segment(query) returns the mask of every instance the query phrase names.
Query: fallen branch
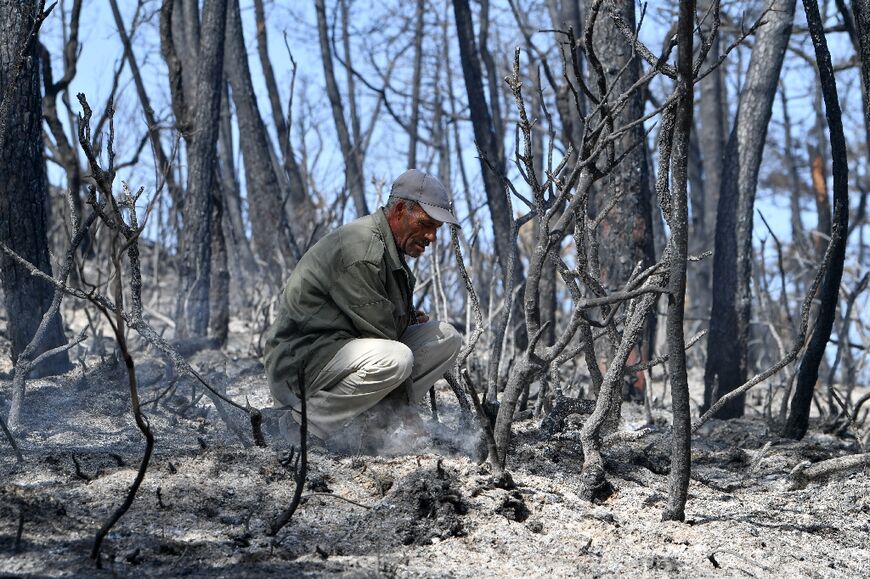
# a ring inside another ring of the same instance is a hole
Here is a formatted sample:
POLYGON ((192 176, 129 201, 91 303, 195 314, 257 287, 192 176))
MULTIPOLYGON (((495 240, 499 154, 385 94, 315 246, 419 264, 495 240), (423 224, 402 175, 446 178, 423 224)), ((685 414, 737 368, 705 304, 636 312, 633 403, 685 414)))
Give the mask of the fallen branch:
POLYGON ((340 495, 335 494, 331 493, 319 492, 310 493, 301 497, 302 501, 307 501, 307 499, 314 497, 322 497, 338 499, 359 507, 371 510, 372 506, 366 505, 340 495))
POLYGON ((862 467, 870 466, 870 454, 864 453, 839 457, 826 460, 813 464, 808 461, 804 461, 795 466, 789 474, 789 485, 788 490, 797 490, 805 488, 808 483, 812 481, 825 478, 835 474, 862 467))

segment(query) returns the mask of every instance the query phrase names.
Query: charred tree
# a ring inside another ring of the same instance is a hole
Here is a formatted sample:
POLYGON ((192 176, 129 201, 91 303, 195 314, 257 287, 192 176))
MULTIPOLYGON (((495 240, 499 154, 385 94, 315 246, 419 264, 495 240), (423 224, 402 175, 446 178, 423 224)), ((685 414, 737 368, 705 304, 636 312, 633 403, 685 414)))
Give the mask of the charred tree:
MULTIPOLYGON (((646 139, 643 124, 638 123, 611 144, 599 165, 606 166, 621 158, 621 163, 593 187, 589 205, 589 215, 602 220, 595 234, 598 245, 598 255, 589 254, 593 263, 598 260, 601 285, 612 290, 623 286, 638 262, 645 268, 655 260, 653 238, 650 180, 644 144, 646 139)), ((586 0, 587 28, 594 19, 594 27, 585 34, 590 68, 597 72, 596 91, 602 117, 606 119, 606 131, 613 132, 641 118, 644 113, 644 100, 640 90, 628 91, 640 79, 640 60, 632 50, 630 42, 619 33, 613 18, 619 18, 632 29, 636 29, 635 0, 615 0, 608 2, 586 0), (628 100, 623 109, 613 114, 617 99, 627 95, 628 100)), ((651 315, 642 342, 629 355, 629 365, 648 356, 655 332, 656 317, 651 315)), ((621 391, 611 410, 611 420, 618 420, 622 398, 621 391)), ((642 382, 634 386, 641 390, 645 387, 642 382)))
MULTIPOLYGON (((825 36, 822 20, 816 0, 804 0, 808 26, 814 47, 830 136, 834 195, 834 215, 831 236, 826 253, 832 254, 832 260, 823 280, 819 293, 820 304, 815 326, 799 369, 797 381, 789 415, 782 434, 790 438, 801 439, 807 431, 813 393, 818 377, 819 367, 829 340, 835 318, 846 247, 849 214, 848 199, 848 157, 833 67, 825 36)), ((841 340, 848 340, 848 336, 841 336, 841 340)))
MULTIPOLYGON (((42 3, 36 1, 0 0, 0 97, 3 101, 0 110, 0 190, 0 241, 50 276, 51 270, 46 229, 46 210, 48 187, 42 141, 42 100, 34 25, 41 13, 42 3)), ((51 304, 54 292, 47 283, 34 277, 4 253, 0 258, 0 278, 4 291, 6 311, 15 315, 8 315, 8 332, 12 347, 13 363, 30 341, 39 326, 43 314, 51 304)), ((42 344, 35 355, 65 344, 66 340, 60 316, 56 314, 49 324, 42 344)), ((67 352, 63 351, 43 362, 36 371, 43 375, 56 374, 71 368, 67 352)))
POLYGON ((481 171, 489 209, 493 224, 497 259, 504 273, 514 240, 511 236, 511 216, 509 212, 502 178, 505 173, 505 161, 501 152, 500 139, 502 135, 496 133, 494 121, 484 91, 481 57, 476 43, 471 11, 468 0, 453 0, 453 4, 463 73, 475 142, 480 152, 481 171))
MULTIPOLYGON (((757 179, 777 85, 794 18, 795 0, 775 0, 763 17, 765 23, 758 29, 744 86, 740 96, 737 113, 725 152, 718 205, 713 270, 713 298, 708 339, 703 412, 720 397, 746 382, 751 300, 752 227, 757 179)), ((745 397, 740 396, 733 399, 716 415, 720 418, 742 417, 745 397)))
MULTIPOLYGON (((870 0, 852 0, 852 19, 845 13, 844 18, 848 27, 861 63, 862 99, 865 127, 865 134, 867 150, 870 153, 870 0)), ((843 9, 846 2, 842 1, 843 9)), ((838 7, 842 3, 838 1, 838 7)))
MULTIPOLYGON (((139 101, 142 108, 148 132, 149 139, 160 175, 165 181, 173 204, 179 207, 182 202, 182 195, 174 174, 172 170, 172 161, 167 153, 161 140, 160 128, 150 102, 137 60, 132 47, 132 42, 121 17, 116 0, 110 0, 110 5, 119 35, 123 44, 126 58, 130 68, 139 101)), ((174 223, 174 213, 171 221, 174 223)))
MULTIPOLYGON (((722 67, 718 67, 700 81, 699 118, 698 142, 703 166, 703 188, 699 195, 700 203, 693 203, 690 240, 692 253, 698 255, 712 248, 713 237, 715 229, 717 202, 719 196, 725 141, 724 85, 722 67)), ((706 259, 694 265, 696 273, 689 277, 689 289, 692 311, 698 318, 709 315, 711 303, 712 260, 706 259)), ((719 18, 719 0, 700 0, 701 15, 711 8, 710 16, 703 19, 701 29, 704 35, 710 35, 714 20, 719 18)), ((720 43, 718 35, 712 35, 709 62, 714 60, 720 53, 720 43)))
POLYGON ((687 377, 683 321, 685 312, 686 270, 688 251, 688 215, 687 170, 694 103, 693 44, 693 25, 695 17, 695 0, 687 0, 680 3, 678 30, 677 90, 679 94, 674 131, 672 160, 672 188, 669 224, 671 231, 671 249, 667 324, 666 328, 672 391, 673 425, 672 454, 668 502, 662 520, 684 521, 691 466, 691 418, 689 389, 687 377))
MULTIPOLYGON (((286 213, 290 222, 298 228, 307 217, 312 215, 313 209, 303 170, 296 158, 296 152, 291 139, 293 84, 291 83, 291 91, 286 120, 281 103, 281 100, 268 51, 266 31, 266 18, 262 0, 254 0, 254 6, 258 52, 263 71, 263 76, 268 94, 279 145, 283 160, 283 166, 289 181, 284 203, 290 205, 286 213)), ((295 72, 295 62, 293 64, 295 72)))
POLYGON ((221 90, 223 79, 223 63, 227 0, 206 0, 203 9, 203 17, 195 79, 195 99, 190 118, 192 133, 188 150, 188 185, 183 210, 183 223, 179 242, 179 295, 177 303, 176 332, 178 337, 206 336, 209 328, 209 296, 212 238, 213 192, 216 183, 217 155, 216 146, 219 129, 221 90))
POLYGON ((236 170, 232 132, 232 123, 228 92, 226 86, 222 94, 221 109, 221 120, 218 144, 219 167, 223 204, 223 227, 232 257, 230 264, 231 278, 237 281, 241 287, 247 287, 250 282, 256 278, 256 262, 247 237, 245 223, 243 216, 240 188, 236 170))
POLYGON ((408 167, 413 168, 417 166, 417 153, 419 122, 420 96, 422 69, 425 0, 417 0, 416 4, 414 38, 414 54, 413 75, 411 83, 411 115, 409 123, 408 167))
POLYGON ((320 46, 326 84, 326 90, 330 103, 341 151, 345 162, 346 177, 346 186, 354 203, 358 216, 367 215, 369 211, 365 196, 365 186, 361 155, 361 149, 362 143, 353 140, 344 116, 344 108, 335 75, 326 14, 325 0, 315 0, 320 46))
MULTIPOLYGON (((498 109, 496 91, 491 88, 489 104, 484 91, 482 63, 488 58, 478 49, 470 6, 468 0, 453 0, 453 5, 462 67, 475 144, 478 150, 482 177, 493 228, 495 247, 495 256, 503 276, 504 297, 505 303, 511 300, 511 288, 518 288, 523 282, 521 259, 511 259, 516 243, 506 191, 502 125, 498 109)), ((502 339, 495 339, 491 348, 488 375, 487 402, 494 402, 499 386, 499 362, 502 352, 502 339)), ((524 317, 519 300, 514 300, 509 308, 504 308, 495 330, 495 335, 505 335, 509 316, 517 323, 524 317)), ((515 339, 517 347, 524 348, 527 343, 527 335, 521 322, 516 328, 515 339)), ((486 41, 488 3, 482 5, 481 43, 486 41)))
POLYGON ((293 243, 288 239, 290 228, 283 210, 279 180, 270 156, 271 145, 260 113, 255 94, 247 55, 238 0, 229 0, 228 5, 226 30, 225 66, 235 108, 239 132, 239 143, 244 165, 250 215, 258 226, 252 228, 253 247, 255 254, 273 279, 273 284, 277 286, 281 282, 282 266, 282 256, 288 256, 293 243))
MULTIPOLYGON (((601 223, 598 234, 602 283, 611 288, 622 287, 637 263, 641 261, 645 268, 654 261, 651 208, 651 195, 644 144, 645 138, 643 125, 639 122, 635 127, 625 132, 608 151, 606 160, 624 157, 617 167, 594 188, 590 201, 590 213, 596 216, 607 209, 615 198, 620 200, 608 210, 601 223)), ((640 77, 640 59, 633 54, 630 43, 620 34, 609 15, 600 13, 593 29, 592 40, 595 51, 594 57, 599 61, 606 80, 606 94, 596 95, 604 104, 602 114, 607 115, 617 96, 624 96, 640 77)), ((629 94, 626 106, 612 118, 611 130, 620 128, 642 117, 645 111, 641 91, 635 90, 629 94)), ((611 7, 632 28, 636 27, 635 0, 615 0, 611 7)), ((587 11, 593 2, 588 2, 587 11)))
MULTIPOLYGON (((43 107, 42 111, 47 131, 54 143, 54 160, 62 166, 67 178, 67 189, 73 192, 71 199, 73 208, 77 214, 81 215, 83 211, 81 191, 83 183, 79 160, 72 140, 67 136, 58 111, 58 96, 63 95, 64 102, 68 101, 68 86, 76 75, 79 52, 78 35, 82 0, 75 0, 71 9, 67 40, 62 52, 62 77, 55 81, 52 68, 51 55, 45 45, 41 41, 38 49, 44 88, 43 107)), ((87 255, 91 253, 90 237, 86 236, 80 245, 82 254, 87 255)))

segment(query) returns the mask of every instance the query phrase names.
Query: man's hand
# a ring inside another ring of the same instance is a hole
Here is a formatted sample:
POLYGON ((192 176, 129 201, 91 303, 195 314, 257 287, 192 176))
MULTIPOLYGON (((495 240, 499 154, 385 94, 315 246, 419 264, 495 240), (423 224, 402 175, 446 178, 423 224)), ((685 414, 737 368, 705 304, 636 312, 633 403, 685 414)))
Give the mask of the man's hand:
POLYGON ((422 310, 415 310, 416 320, 415 324, 420 324, 428 322, 430 319, 428 315, 422 310))

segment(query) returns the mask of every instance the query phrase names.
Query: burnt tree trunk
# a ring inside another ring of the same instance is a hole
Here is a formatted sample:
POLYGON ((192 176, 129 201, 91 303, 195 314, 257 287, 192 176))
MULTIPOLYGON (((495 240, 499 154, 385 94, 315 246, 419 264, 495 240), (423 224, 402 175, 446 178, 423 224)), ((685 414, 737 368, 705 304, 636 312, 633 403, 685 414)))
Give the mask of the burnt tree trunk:
POLYGON ((855 26, 855 35, 861 64, 862 96, 867 151, 870 155, 870 0, 853 0, 852 4, 855 26))
MULTIPOLYGON (((494 102, 488 105, 485 97, 481 64, 482 55, 478 50, 475 38, 472 15, 468 0, 453 0, 454 11, 460 55, 475 143, 478 149, 483 182, 492 223, 495 246, 495 255, 503 276, 504 299, 509 300, 507 288, 511 286, 517 288, 523 281, 521 259, 514 259, 512 269, 508 271, 511 252, 516 242, 512 235, 512 222, 504 183, 505 165, 502 142, 503 134, 496 129, 502 124, 491 111, 498 110, 494 102)), ((490 350, 490 361, 488 373, 487 401, 494 402, 498 388, 498 361, 502 354, 502 340, 497 338, 490 350)), ((514 300, 511 310, 511 316, 518 325, 514 343, 520 348, 524 348, 527 338, 521 321, 524 317, 520 300, 514 300)), ((497 333, 508 330, 497 327, 497 333)), ((507 322, 505 317, 497 323, 507 322)))
POLYGON ((183 225, 180 232, 179 295, 177 303, 176 331, 177 337, 206 336, 209 328, 209 294, 211 262, 213 201, 212 194, 216 184, 217 162, 216 146, 219 129, 219 124, 227 0, 205 0, 195 80, 195 98, 190 113, 192 134, 188 151, 188 185, 183 211, 183 225))
MULTIPOLYGON (((815 0, 804 0, 807 21, 814 47, 830 134, 834 196, 834 216, 831 237, 827 250, 833 254, 830 266, 826 272, 819 293, 820 304, 815 326, 800 366, 789 415, 782 434, 793 439, 801 439, 807 431, 811 404, 820 364, 830 337, 835 316, 845 256, 849 216, 848 197, 848 157, 835 78, 830 53, 828 49, 818 5, 815 0)), ((841 340, 848 340, 848 336, 841 336, 841 340)))
POLYGON ((229 287, 230 275, 228 267, 228 259, 223 217, 225 209, 224 189, 216 183, 212 193, 211 254, 211 266, 209 288, 209 336, 216 339, 221 346, 226 344, 229 331, 229 287))
MULTIPOLYGON (((0 0, 0 92, 0 99, 11 99, 2 109, 7 114, 0 124, 6 132, 0 138, 0 240, 45 273, 52 274, 46 231, 48 185, 43 150, 39 61, 35 43, 30 49, 17 82, 14 77, 20 50, 29 34, 38 9, 37 1, 0 0)), ((3 288, 8 322, 7 331, 12 347, 13 364, 33 337, 44 313, 52 303, 54 289, 3 254, 0 258, 0 282, 3 288)), ((42 345, 35 355, 64 344, 66 340, 60 316, 52 318, 42 345)), ((41 375, 61 373, 71 368, 68 355, 65 351, 46 360, 35 371, 41 375)))
POLYGON ((812 189, 817 213, 817 225, 813 237, 813 244, 816 253, 816 257, 820 262, 823 257, 831 234, 832 225, 831 206, 829 198, 828 185, 827 160, 829 156, 825 133, 826 122, 823 113, 823 96, 818 88, 814 105, 815 115, 815 144, 808 146, 811 174, 812 189))
POLYGON ((695 15, 695 0, 684 0, 680 5, 678 36, 677 86, 681 93, 677 106, 672 162, 671 229, 671 247, 667 326, 666 327, 669 360, 668 365, 672 386, 673 425, 672 454, 668 503, 662 519, 684 521, 691 466, 691 415, 689 389, 687 377, 683 321, 685 309, 686 269, 688 250, 687 165, 693 111, 693 26, 695 15))
MULTIPOLYGON (((774 0, 771 10, 764 15, 765 24, 758 30, 736 116, 724 157, 717 217, 713 271, 713 300, 708 338, 703 413, 714 402, 746 381, 751 295, 752 234, 754 204, 758 173, 780 72, 794 17, 795 0, 774 0)), ((732 400, 716 414, 719 419, 743 416, 745 395, 732 400)))
MULTIPOLYGON (((698 142, 702 160, 703 174, 703 189, 700 196, 701 202, 693 205, 692 211, 691 252, 697 255, 712 248, 721 178, 725 140, 724 89, 722 67, 719 67, 700 81, 699 124, 698 142)), ((709 315, 711 304, 712 259, 706 259, 693 265, 694 273, 689 279, 692 312, 697 318, 709 315)), ((713 63, 720 53, 719 35, 713 37, 707 61, 713 63)), ((712 33, 712 18, 716 15, 712 14, 702 22, 702 30, 705 36, 712 33)), ((705 13, 714 0, 700 0, 701 15, 705 13)))
POLYGON ((481 171, 489 209, 493 224, 497 259, 504 273, 514 240, 511 237, 511 221, 512 217, 509 213, 504 184, 501 178, 505 171, 505 162, 500 153, 501 147, 499 143, 502 135, 497 134, 484 91, 480 54, 477 49, 470 6, 468 0, 453 0, 460 54, 475 142, 480 152, 481 171), (488 160, 494 169, 490 169, 487 165, 488 160))
POLYGON ((238 0, 229 0, 227 14, 225 59, 226 74, 230 84, 239 130, 239 144, 243 159, 251 220, 256 226, 252 228, 253 249, 256 256, 265 266, 275 285, 279 284, 282 270, 282 256, 290 255, 289 228, 283 209, 279 182, 269 152, 271 147, 255 96, 247 55, 238 0))
MULTIPOLYGON (((594 215, 606 208, 615 197, 620 200, 607 214, 600 224, 598 232, 601 272, 603 285, 613 288, 621 288, 630 275, 637 262, 641 260, 646 268, 654 259, 652 233, 651 198, 646 157, 644 150, 645 137, 643 125, 639 124, 618 139, 608 154, 617 159, 630 150, 620 164, 594 190, 590 200, 590 213, 594 215)), ((640 73, 640 60, 633 55, 629 42, 622 36, 609 16, 603 13, 596 19, 593 34, 593 42, 597 56, 604 69, 611 102, 623 94, 638 80, 640 73), (624 67, 628 67, 623 74, 618 75, 624 67)), ((640 91, 635 90, 629 97, 627 106, 613 118, 614 128, 617 129, 643 116, 644 106, 640 91)), ((625 22, 635 27, 635 0, 618 0, 612 3, 625 22)))
MULTIPOLYGON (((626 155, 613 170, 593 187, 589 205, 590 214, 596 216, 607 209, 615 198, 620 200, 611 207, 594 233, 599 241, 598 259, 602 286, 614 289, 623 287, 638 261, 646 268, 655 260, 653 239, 651 195, 648 164, 644 147, 646 138, 643 126, 639 123, 616 140, 606 154, 606 159, 616 159, 626 155)), ((604 108, 611 108, 619 97, 627 92, 640 77, 640 61, 633 52, 627 39, 620 34, 612 19, 603 10, 595 19, 592 40, 596 55, 604 72, 608 94, 604 108)), ((612 120, 612 127, 616 130, 642 117, 644 113, 644 101, 638 89, 629 95, 627 104, 612 120)), ((650 314, 642 342, 629 354, 629 363, 640 362, 651 350, 651 345, 654 341, 656 317, 650 314)), ((613 8, 633 29, 636 25, 635 0, 617 0, 612 3, 613 8)), ((622 400, 622 395, 613 398, 610 419, 618 422, 622 400)), ((645 387, 643 373, 637 373, 638 382, 632 387, 641 392, 645 387)), ((598 93, 599 100, 605 101, 605 95, 598 93)))
POLYGON ((344 110, 341 97, 335 75, 326 15, 325 0, 315 0, 315 7, 317 18, 319 39, 327 93, 330 103, 341 151, 345 161, 346 179, 346 184, 356 209, 357 215, 362 216, 369 213, 365 195, 365 186, 363 169, 359 152, 360 143, 353 141, 344 116, 344 110))
POLYGON ((182 194, 173 172, 173 162, 167 154, 161 141, 160 128, 153 109, 151 105, 136 57, 133 51, 132 43, 121 16, 116 0, 110 0, 110 5, 119 35, 123 44, 128 64, 130 68, 137 94, 144 116, 152 149, 159 172, 165 180, 174 207, 171 220, 175 224, 175 215, 182 202, 182 194))
POLYGON ((408 168, 417 168, 417 151, 419 123, 420 96, 422 68, 425 0, 417 0, 416 4, 414 38, 414 55, 413 74, 411 84, 411 115, 409 123, 408 168))
POLYGON ((235 279, 241 288, 249 287, 256 278, 257 267, 246 233, 246 228, 242 210, 240 188, 236 172, 232 131, 231 111, 229 105, 229 92, 226 85, 222 93, 221 110, 221 120, 218 144, 219 166, 221 186, 224 201, 223 206, 223 225, 232 257, 230 264, 231 278, 235 279))
POLYGON ((254 0, 258 52, 263 70, 264 79, 268 93, 280 149, 282 154, 284 166, 289 182, 289 202, 292 206, 291 214, 299 218, 295 221, 300 221, 304 216, 312 215, 313 209, 303 172, 296 159, 296 155, 290 135, 292 127, 292 110, 288 107, 288 118, 285 119, 279 93, 267 47, 266 22, 263 0, 254 0))

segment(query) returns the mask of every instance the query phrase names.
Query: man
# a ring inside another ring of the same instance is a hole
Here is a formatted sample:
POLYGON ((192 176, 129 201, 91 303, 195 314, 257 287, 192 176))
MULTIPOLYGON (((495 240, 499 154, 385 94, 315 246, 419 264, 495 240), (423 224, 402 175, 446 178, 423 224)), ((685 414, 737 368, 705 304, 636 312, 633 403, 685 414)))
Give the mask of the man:
POLYGON ((322 439, 340 438, 349 424, 362 414, 380 419, 370 431, 403 421, 419 422, 419 415, 408 411, 453 364, 462 340, 451 324, 432 320, 413 307, 414 278, 404 259, 419 257, 436 238, 436 232, 443 223, 459 225, 450 209, 447 191, 436 178, 414 168, 400 175, 393 184, 386 207, 339 228, 322 238, 301 259, 283 290, 274 325, 268 330, 265 351, 265 365, 275 405, 290 408, 294 419, 299 420, 299 396, 305 395, 309 431, 322 439), (298 369, 304 369, 304 385, 297 384, 298 369))

